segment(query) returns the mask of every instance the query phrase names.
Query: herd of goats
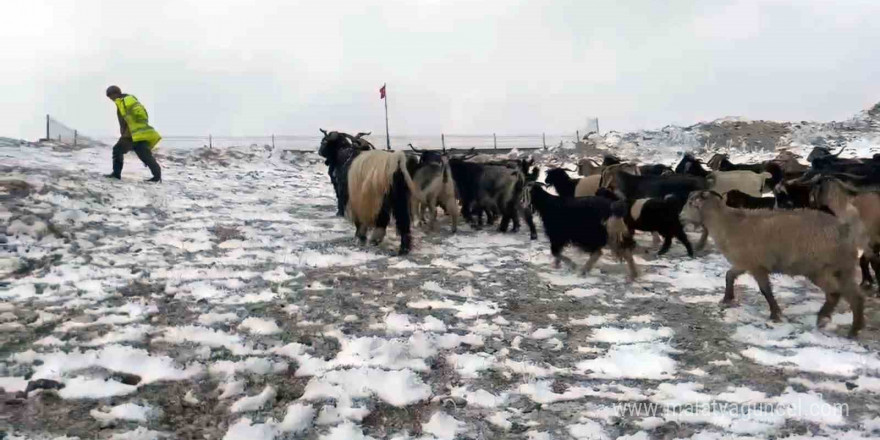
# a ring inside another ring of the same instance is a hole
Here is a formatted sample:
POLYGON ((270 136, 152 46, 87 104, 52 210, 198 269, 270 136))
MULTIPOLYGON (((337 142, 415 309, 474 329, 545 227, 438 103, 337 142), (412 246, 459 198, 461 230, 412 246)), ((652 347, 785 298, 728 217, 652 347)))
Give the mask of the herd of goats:
POLYGON ((864 296, 853 275, 857 264, 861 269, 863 286, 874 284, 871 268, 880 281, 880 157, 844 159, 819 146, 808 156, 809 166, 801 164, 795 155, 785 150, 772 160, 753 164, 735 164, 719 153, 705 163, 686 153, 674 169, 666 165, 626 163, 608 154, 601 163, 583 158, 576 169, 548 168, 542 183, 533 159, 497 160, 473 152, 426 151, 410 146, 412 152, 376 150, 363 136, 321 130, 324 135, 319 152, 324 159, 337 196, 337 215, 349 218, 355 224, 357 240, 364 244, 371 229, 370 243, 378 246, 393 215, 400 238, 400 255, 411 250, 411 223, 418 221, 433 229, 439 206, 451 219, 452 233, 456 230, 459 216, 476 228, 492 224, 500 217, 499 231, 518 230, 523 216, 533 240, 538 237, 531 213, 539 213, 557 266, 562 262, 575 266, 572 260, 561 254, 564 247, 572 244, 590 254, 582 272, 589 272, 606 246, 626 264, 628 279, 638 276, 633 257, 635 231, 653 232, 655 244, 662 237, 659 255, 669 251, 673 237, 683 244, 691 258, 695 253, 683 227, 688 224, 703 228, 697 249, 704 247, 708 235, 730 263, 722 304, 734 302, 733 286, 738 276, 746 272, 754 278, 769 305, 772 321, 782 321, 781 310, 773 295, 768 274, 775 273, 804 276, 824 291, 826 300, 818 313, 817 326, 825 326, 842 295, 852 308, 853 318, 849 336, 854 338, 864 326, 864 296), (556 196, 544 188, 553 186, 556 196), (581 178, 569 177, 575 171, 581 178))

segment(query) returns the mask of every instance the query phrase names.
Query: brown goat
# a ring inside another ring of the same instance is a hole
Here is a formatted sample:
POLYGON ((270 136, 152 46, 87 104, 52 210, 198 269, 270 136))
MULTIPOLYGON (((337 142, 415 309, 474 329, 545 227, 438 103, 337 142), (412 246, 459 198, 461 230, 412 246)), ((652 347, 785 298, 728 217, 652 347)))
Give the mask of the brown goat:
POLYGON ((773 295, 769 277, 771 273, 805 276, 825 293, 826 301, 818 312, 817 326, 821 328, 831 319, 831 314, 842 296, 852 306, 853 320, 849 335, 854 338, 864 326, 864 298, 853 277, 858 255, 858 245, 862 235, 859 225, 853 223, 851 217, 841 218, 816 210, 771 211, 767 210, 743 210, 727 207, 718 193, 703 191, 692 193, 681 215, 683 220, 704 224, 721 252, 733 267, 727 271, 725 293, 722 303, 729 304, 734 300, 734 283, 737 277, 747 272, 755 279, 770 308, 772 321, 782 321, 781 310, 773 295))
POLYGON ((836 216, 842 218, 849 216, 856 215, 860 221, 865 235, 860 246, 863 252, 860 262, 863 278, 862 285, 870 285, 873 281, 867 266, 869 262, 876 273, 880 273, 880 256, 877 252, 880 245, 880 192, 855 188, 833 177, 823 177, 811 187, 810 199, 811 205, 816 208, 829 210, 836 216), (857 213, 850 212, 851 207, 855 208, 857 213))

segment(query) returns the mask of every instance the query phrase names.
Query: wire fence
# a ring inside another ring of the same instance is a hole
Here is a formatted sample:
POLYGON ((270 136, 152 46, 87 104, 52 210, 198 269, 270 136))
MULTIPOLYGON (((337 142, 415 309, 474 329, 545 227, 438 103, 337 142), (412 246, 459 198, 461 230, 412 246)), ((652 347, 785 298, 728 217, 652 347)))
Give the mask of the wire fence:
MULTIPOLYGON (((409 144, 421 149, 466 149, 475 148, 481 150, 541 149, 574 144, 584 132, 577 131, 569 134, 534 134, 518 135, 474 134, 462 135, 441 133, 434 135, 402 135, 390 137, 391 148, 396 150, 407 149, 409 144)), ((229 147, 258 145, 287 150, 318 150, 322 137, 319 135, 279 135, 273 134, 261 136, 216 136, 209 134, 203 136, 193 135, 164 135, 158 147, 170 149, 223 148, 229 147)), ((73 146, 112 145, 118 140, 118 136, 87 137, 47 115, 46 120, 46 139, 73 146)), ((365 136, 377 149, 386 148, 386 138, 384 133, 365 136)))
POLYGON ((46 139, 75 147, 102 144, 100 140, 83 135, 76 130, 69 127, 48 115, 46 115, 46 139))

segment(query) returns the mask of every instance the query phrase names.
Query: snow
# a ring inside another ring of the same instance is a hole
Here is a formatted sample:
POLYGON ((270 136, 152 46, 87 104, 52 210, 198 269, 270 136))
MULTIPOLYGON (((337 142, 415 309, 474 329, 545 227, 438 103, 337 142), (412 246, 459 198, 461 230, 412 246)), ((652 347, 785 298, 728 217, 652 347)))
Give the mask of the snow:
POLYGON ((258 410, 264 407, 269 402, 274 399, 276 392, 274 388, 270 386, 266 386, 261 393, 254 396, 250 396, 242 397, 231 405, 230 410, 233 413, 245 412, 258 410))
POLYGON ((673 334, 672 329, 667 327, 663 327, 658 329, 644 328, 636 330, 622 328, 604 327, 593 330, 592 334, 589 340, 594 342, 615 343, 621 343, 623 344, 641 342, 647 342, 659 339, 664 339, 671 338, 673 334))
POLYGON ((130 403, 121 404, 105 410, 94 409, 90 411, 90 415, 97 420, 107 422, 115 419, 145 422, 149 419, 155 410, 149 406, 141 406, 136 404, 130 403))
POLYGON ((310 427, 316 413, 315 409, 310 405, 306 405, 299 403, 295 403, 288 406, 284 417, 278 426, 281 431, 293 434, 302 433, 310 427))
POLYGON ((277 325, 274 320, 271 320, 253 317, 250 317, 243 320, 238 328, 257 335, 270 335, 280 333, 281 329, 277 325))
MULTIPOLYGON (((637 233, 641 278, 629 284, 608 252, 587 277, 569 268, 554 269, 546 238, 462 226, 451 235, 444 215, 436 232, 415 227, 412 254, 396 256, 398 235, 392 226, 380 247, 356 244, 350 222, 334 216, 336 202, 321 158, 311 152, 293 153, 256 147, 184 151, 160 150, 168 181, 157 187, 137 182, 140 166, 127 166, 123 182, 103 180, 93 171, 107 165, 107 149, 55 150, 43 144, 0 144, 4 178, 22 179, 35 187, 28 197, 4 199, 0 213, 8 235, 0 234, 0 276, 24 266, 34 269, 5 279, 0 292, 0 335, 16 342, 0 362, 0 385, 8 394, 25 390, 29 380, 54 379, 65 386, 52 392, 90 410, 88 424, 109 424, 99 435, 108 438, 172 438, 179 433, 151 431, 164 412, 205 407, 206 434, 214 438, 438 439, 487 436, 532 438, 619 438, 641 440, 659 435, 701 439, 778 437, 801 431, 819 438, 868 438, 880 431, 880 421, 864 405, 880 392, 880 358, 870 317, 862 340, 844 338, 852 315, 841 305, 827 329, 815 329, 815 315, 825 296, 803 278, 773 275, 771 279, 787 322, 768 324, 766 303, 748 275, 737 283, 737 305, 720 309, 727 263, 712 244, 693 260, 677 245, 659 258, 648 234, 637 233), (699 410, 705 404, 776 406, 782 411, 710 412, 699 410), (616 405, 655 404, 657 413, 621 416, 616 405), (384 420, 385 412, 411 418, 392 428, 384 420), (421 435, 412 434, 412 423, 423 424, 421 435), (136 385, 127 385, 128 374, 140 377, 136 385)), ((681 151, 701 148, 698 127, 601 135, 602 147, 644 162, 675 163, 681 151)), ((873 154, 880 136, 864 136, 811 122, 791 134, 796 151, 806 152, 816 137, 839 132, 858 154, 873 154)), ((538 154, 538 162, 572 165, 571 149, 538 154)), ((768 160, 774 153, 726 150, 735 162, 768 160)), ((41 423, 40 395, 23 405, 5 406, 15 418, 27 407, 41 423)), ((581 265, 587 256, 571 248, 565 253, 581 265)), ((70 416, 60 412, 50 426, 64 427, 70 416)))
POLYGON ((242 418, 230 426, 222 440, 271 440, 275 438, 276 431, 273 425, 261 423, 255 423, 249 418, 242 418))
POLYGON ((664 344, 638 344, 614 346, 603 356, 599 358, 581 361, 575 367, 591 377, 602 378, 663 379, 671 378, 676 369, 676 362, 667 355, 664 344))
POLYGON ((581 423, 575 424, 568 426, 568 433, 574 438, 580 440, 605 440, 609 438, 600 424, 591 420, 585 420, 581 423))
POLYGON ((347 370, 337 370, 329 371, 319 378, 314 378, 307 384, 302 399, 307 400, 318 400, 326 398, 341 400, 347 400, 353 398, 364 398, 375 395, 385 402, 395 406, 405 406, 428 398, 431 394, 431 390, 414 371, 406 369, 394 371, 387 371, 370 368, 355 368, 347 370))
POLYGON ((422 431, 432 435, 439 440, 454 440, 457 434, 458 433, 463 430, 462 423, 444 412, 438 411, 433 414, 427 423, 423 423, 422 427, 422 431))

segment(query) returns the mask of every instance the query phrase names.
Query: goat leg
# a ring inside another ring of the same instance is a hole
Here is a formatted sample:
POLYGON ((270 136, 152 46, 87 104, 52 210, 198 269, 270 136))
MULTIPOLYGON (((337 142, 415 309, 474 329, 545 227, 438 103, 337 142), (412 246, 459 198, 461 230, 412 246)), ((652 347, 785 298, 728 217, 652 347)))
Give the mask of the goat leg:
POLYGON ((745 272, 744 270, 730 269, 726 274, 726 278, 725 294, 721 302, 722 304, 729 305, 733 303, 735 298, 734 295, 734 287, 735 281, 739 276, 745 272))
POLYGON ((857 337, 859 331, 864 328, 865 324, 864 319, 864 297, 860 291, 854 286, 844 286, 844 298, 850 305, 852 310, 853 316, 852 326, 848 335, 849 338, 854 339, 857 337))
POLYGON ((770 319, 775 322, 782 322, 781 310, 773 295, 768 273, 761 271, 763 272, 749 272, 757 282, 761 291, 768 303, 771 314, 770 319))
POLYGON ((661 241, 660 236, 657 231, 652 231, 652 243, 654 246, 658 245, 661 241))
POLYGON ((437 217, 437 205, 436 200, 429 200, 427 208, 429 212, 429 225, 428 227, 429 231, 433 231, 434 229, 437 217))
POLYGON ((584 275, 588 274, 600 257, 601 255, 601 250, 597 250, 590 254, 590 256, 588 260, 581 271, 581 274, 584 275))
POLYGON ((833 292, 829 293, 826 293, 826 301, 820 309, 817 315, 817 328, 824 328, 831 319, 831 314, 837 306, 841 296, 840 292, 833 292))
POLYGON ((705 247, 707 242, 708 236, 708 230, 704 224, 702 227, 702 232, 699 240, 696 246, 696 250, 698 251, 702 251, 705 247))
POLYGON ((671 246, 672 240, 672 236, 670 235, 664 235, 663 238, 663 243, 660 249, 657 254, 658 256, 663 255, 668 252, 668 251, 671 246))
POLYGON ((522 214, 529 228, 530 234, 530 240, 537 240, 538 236, 533 218, 531 213, 528 208, 524 208, 522 214))
POLYGON ((628 271, 628 276, 630 281, 634 281, 638 276, 638 270, 633 258, 632 250, 625 250, 623 253, 623 257, 626 262, 628 271))
POLYGON ((869 265, 869 260, 864 253, 859 259, 859 264, 862 276, 862 280, 860 284, 863 287, 868 287, 873 285, 874 281, 871 275, 869 265))
POLYGON ((694 258, 694 252, 686 233, 684 232, 683 228, 679 228, 675 233, 675 237, 686 247, 687 253, 690 258, 694 258))
POLYGON ((878 291, 877 296, 880 297, 880 257, 875 253, 869 260, 872 269, 873 269, 874 273, 878 278, 878 291))
POLYGON ((355 227, 356 225, 356 237, 358 240, 360 245, 365 245, 367 238, 367 227, 363 225, 356 221, 355 227))
POLYGON ((383 227, 376 227, 373 231, 370 238, 370 245, 378 246, 383 240, 386 234, 386 229, 383 227))
POLYGON ((567 264, 572 267, 576 266, 574 262, 569 258, 563 255, 562 252, 563 246, 555 246, 551 244, 551 254, 555 257, 554 264, 554 268, 559 268, 561 262, 565 262, 567 264))

